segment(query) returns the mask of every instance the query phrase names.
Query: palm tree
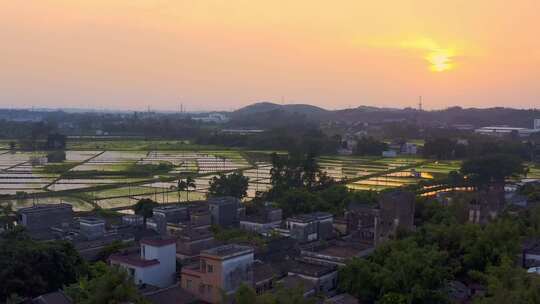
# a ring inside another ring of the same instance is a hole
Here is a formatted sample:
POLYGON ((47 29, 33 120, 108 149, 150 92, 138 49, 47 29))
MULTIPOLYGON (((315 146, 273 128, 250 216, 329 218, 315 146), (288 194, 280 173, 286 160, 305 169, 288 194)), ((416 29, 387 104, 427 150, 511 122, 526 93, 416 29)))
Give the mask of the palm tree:
POLYGON ((186 199, 189 203, 189 194, 190 188, 196 188, 195 180, 190 176, 189 176, 184 180, 179 179, 178 182, 177 186, 178 192, 178 200, 180 203, 180 191, 186 191, 186 199))

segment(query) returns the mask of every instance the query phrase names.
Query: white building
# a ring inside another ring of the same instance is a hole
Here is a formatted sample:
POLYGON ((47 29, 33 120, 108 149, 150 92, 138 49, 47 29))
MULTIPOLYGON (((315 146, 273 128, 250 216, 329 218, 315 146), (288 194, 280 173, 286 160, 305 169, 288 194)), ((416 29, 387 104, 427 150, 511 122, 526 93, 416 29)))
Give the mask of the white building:
POLYGON ((140 252, 131 254, 127 253, 123 254, 117 254, 110 257, 110 261, 111 265, 117 265, 127 270, 134 280, 135 284, 147 284, 163 288, 170 286, 175 283, 176 265, 176 241, 173 239, 156 238, 152 239, 144 239, 140 241, 140 252))
POLYGON ((522 137, 527 137, 534 133, 540 132, 540 119, 534 119, 533 124, 533 129, 525 128, 514 127, 504 126, 489 126, 480 128, 475 130, 476 133, 495 136, 505 136, 514 133, 522 137))
POLYGON ((403 154, 410 155, 416 155, 418 150, 417 145, 413 143, 405 142, 401 147, 401 151, 399 151, 403 154))
POLYGON ((205 117, 194 117, 191 119, 207 123, 225 123, 229 121, 229 119, 226 115, 219 113, 212 113, 205 117))

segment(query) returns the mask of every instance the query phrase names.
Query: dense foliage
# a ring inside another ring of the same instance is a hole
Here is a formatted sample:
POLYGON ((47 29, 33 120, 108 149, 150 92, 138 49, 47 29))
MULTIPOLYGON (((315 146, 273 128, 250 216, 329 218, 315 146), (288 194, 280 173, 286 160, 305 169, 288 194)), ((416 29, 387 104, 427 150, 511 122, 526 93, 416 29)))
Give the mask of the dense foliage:
POLYGON ((153 208, 157 207, 159 204, 152 200, 147 198, 143 198, 145 199, 140 199, 132 208, 135 214, 139 215, 143 217, 144 225, 146 228, 146 223, 148 218, 152 217, 153 213, 153 208))
POLYGON ((253 289, 243 283, 237 290, 234 295, 234 302, 238 304, 313 304, 317 303, 317 298, 305 298, 303 294, 303 286, 299 286, 295 288, 285 288, 279 285, 275 288, 275 292, 268 292, 258 296, 253 289))
POLYGON ((388 149, 388 144, 387 144, 372 137, 363 137, 358 139, 356 147, 355 146, 352 153, 356 155, 367 156, 381 156, 382 152, 388 149))
POLYGON ((149 303, 138 292, 138 290, 132 279, 126 271, 117 267, 110 267, 100 261, 90 268, 89 275, 80 279, 78 282, 70 285, 65 288, 65 292, 76 304, 91 304, 114 303, 133 303, 138 304, 149 303))
POLYGON ((86 265, 70 242, 62 241, 39 242, 31 240, 27 234, 21 229, 16 229, 3 233, 0 237, 0 303, 13 294, 23 297, 33 297, 60 289, 65 285, 75 282, 79 276, 86 272, 86 265))
POLYGON ((230 196, 235 197, 241 199, 247 196, 247 191, 249 184, 249 178, 245 176, 240 172, 236 172, 229 174, 221 174, 217 177, 213 177, 209 182, 208 196, 211 197, 230 196))
POLYGON ((489 154, 482 156, 469 159, 463 162, 461 169, 461 173, 467 176, 474 185, 483 186, 493 183, 504 183, 507 178, 514 177, 519 175, 525 173, 525 167, 524 167, 521 159, 509 154, 489 154))
POLYGON ((540 282, 540 277, 527 275, 516 262, 522 240, 527 237, 540 237, 539 221, 540 217, 540 208, 531 209, 517 218, 506 215, 484 226, 469 223, 464 215, 465 207, 457 202, 449 206, 443 206, 436 201, 421 199, 417 203, 416 214, 417 231, 401 239, 389 241, 381 246, 368 259, 353 259, 340 272, 340 290, 351 293, 367 303, 446 303, 449 283, 452 279, 470 281, 487 286, 486 296, 475 298, 480 303, 538 303, 539 293, 537 287, 540 282))

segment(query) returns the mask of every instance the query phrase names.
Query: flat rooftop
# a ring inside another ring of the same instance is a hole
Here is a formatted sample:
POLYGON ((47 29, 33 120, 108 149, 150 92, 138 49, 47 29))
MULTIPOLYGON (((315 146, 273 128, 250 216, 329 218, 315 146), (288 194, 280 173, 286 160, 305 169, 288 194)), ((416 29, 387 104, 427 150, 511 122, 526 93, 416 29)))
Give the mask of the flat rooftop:
POLYGON ((302 214, 298 215, 288 218, 287 220, 291 221, 304 222, 309 222, 318 220, 322 220, 330 218, 334 218, 332 214, 327 212, 312 212, 314 213, 302 214))
POLYGON ((289 271, 289 273, 298 274, 313 277, 320 277, 338 270, 335 265, 321 264, 313 262, 310 262, 300 259, 296 260, 289 271))
POLYGON ((17 211, 17 212, 22 213, 42 212, 50 210, 61 209, 73 209, 72 205, 64 203, 60 203, 58 204, 39 204, 29 207, 22 208, 17 211))
POLYGON ((160 247, 173 244, 176 244, 176 239, 172 238, 164 237, 152 237, 154 238, 149 238, 141 239, 140 242, 142 244, 148 245, 156 247, 160 247))
POLYGON ((105 222, 105 220, 101 218, 93 217, 82 217, 78 219, 79 223, 88 224, 104 224, 105 222))
POLYGON ((162 206, 153 208, 153 211, 164 212, 179 211, 187 209, 187 207, 185 206, 179 206, 172 205, 168 206, 162 206))
POLYGON ((364 252, 373 248, 373 246, 369 244, 359 244, 354 246, 352 245, 341 245, 329 246, 321 250, 314 251, 319 254, 346 259, 351 258, 358 256, 364 252))
POLYGON ((208 203, 212 205, 220 205, 239 204, 240 202, 240 200, 234 197, 216 197, 208 199, 208 203))
POLYGON ((234 244, 230 244, 228 245, 224 245, 201 251, 201 255, 218 257, 222 259, 230 258, 242 255, 253 253, 253 249, 252 247, 234 244))

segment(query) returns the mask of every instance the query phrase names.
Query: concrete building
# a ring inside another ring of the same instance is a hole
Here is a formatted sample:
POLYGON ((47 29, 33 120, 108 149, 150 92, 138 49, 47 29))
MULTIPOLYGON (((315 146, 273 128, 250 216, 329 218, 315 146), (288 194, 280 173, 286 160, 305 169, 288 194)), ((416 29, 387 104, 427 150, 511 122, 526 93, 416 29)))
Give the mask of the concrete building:
POLYGON ((347 260, 354 258, 362 258, 368 256, 374 251, 374 245, 359 242, 337 241, 330 241, 330 242, 316 246, 311 246, 308 248, 301 249, 301 255, 304 260, 318 263, 329 264, 339 266, 345 266, 347 260))
POLYGON ((398 229, 409 230, 414 230, 414 209, 415 197, 414 193, 405 191, 395 191, 382 194, 379 198, 378 202, 375 206, 353 204, 349 206, 346 213, 346 217, 348 224, 348 233, 352 235, 354 239, 359 241, 377 245, 395 236, 398 229))
POLYGON ((133 278, 136 284, 147 284, 163 288, 170 286, 175 283, 176 265, 176 240, 167 238, 149 238, 140 241, 140 247, 138 252, 129 252, 112 255, 109 260, 112 265, 117 265, 126 269, 133 278))
POLYGON ((333 215, 326 212, 313 212, 315 213, 305 214, 287 218, 285 224, 288 235, 289 236, 301 242, 307 242, 319 240, 324 240, 333 237, 333 215))
POLYGON ((124 225, 133 226, 143 226, 144 222, 144 217, 140 215, 137 215, 133 214, 131 215, 126 215, 122 216, 122 222, 124 225))
POLYGON ((317 293, 321 293, 327 295, 333 295, 337 288, 338 270, 337 266, 323 263, 318 263, 301 259, 297 259, 289 271, 287 276, 292 276, 296 275, 313 283, 317 293))
POLYGON ((37 238, 46 237, 50 232, 50 228, 54 226, 65 226, 70 225, 73 221, 73 212, 72 205, 61 203, 59 204, 40 204, 30 207, 22 208, 17 211, 18 217, 18 224, 26 228, 30 235, 37 238))
POLYGON ((410 155, 416 155, 418 151, 418 149, 417 145, 413 143, 406 142, 402 144, 400 148, 400 152, 401 154, 410 155))
POLYGON ((93 217, 84 217, 79 219, 79 227, 81 235, 87 240, 95 240, 104 236, 105 232, 105 220, 99 218, 93 217))
POLYGON ((469 213, 469 221, 472 223, 485 224, 494 219, 502 212, 506 204, 504 184, 492 184, 486 189, 480 190, 475 193, 472 200, 468 203, 469 213))
POLYGON ((397 151, 393 150, 387 150, 382 152, 382 157, 388 157, 390 158, 397 157, 397 151))
POLYGON ((286 289, 301 289, 303 297, 306 298, 314 296, 317 294, 317 288, 313 282, 300 276, 296 275, 289 275, 278 281, 278 284, 282 286, 286 289))
POLYGON ((183 261, 188 261, 192 260, 200 255, 201 251, 215 247, 217 243, 211 231, 207 229, 186 229, 177 232, 173 235, 177 238, 177 258, 183 261))
POLYGON ((183 267, 181 278, 181 286, 201 300, 211 303, 220 303, 222 299, 222 292, 227 295, 233 294, 242 283, 252 286, 253 282, 253 249, 247 246, 233 245, 225 245, 202 251, 200 255, 200 262, 183 267))
POLYGON ((153 209, 153 222, 155 223, 157 231, 162 234, 167 234, 167 223, 179 223, 183 221, 187 221, 189 218, 187 207, 183 206, 171 205, 169 206, 165 206, 157 207, 153 209))
POLYGON ((522 267, 526 268, 526 269, 534 267, 540 267, 540 240, 536 239, 537 240, 528 240, 523 244, 522 249, 522 267))
POLYGON ((242 229, 259 233, 265 233, 271 230, 280 226, 282 222, 282 210, 278 208, 266 207, 261 210, 259 214, 248 216, 240 220, 240 226, 242 229))
POLYGON ((238 226, 240 218, 245 210, 242 205, 241 201, 237 198, 233 197, 216 197, 208 200, 209 209, 211 216, 211 223, 214 225, 218 225, 224 227, 238 226))
POLYGON ((527 128, 516 127, 502 126, 488 126, 476 129, 475 133, 481 134, 501 137, 510 135, 514 134, 521 137, 527 137, 535 133, 540 132, 540 119, 535 119, 533 122, 533 129, 527 128))

